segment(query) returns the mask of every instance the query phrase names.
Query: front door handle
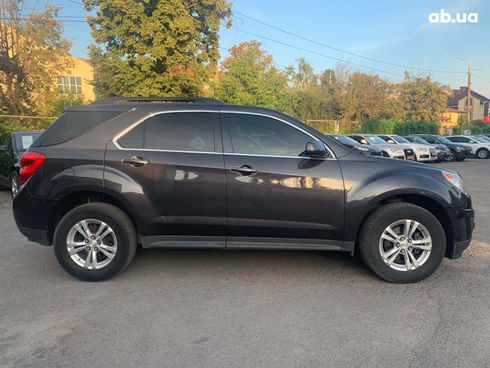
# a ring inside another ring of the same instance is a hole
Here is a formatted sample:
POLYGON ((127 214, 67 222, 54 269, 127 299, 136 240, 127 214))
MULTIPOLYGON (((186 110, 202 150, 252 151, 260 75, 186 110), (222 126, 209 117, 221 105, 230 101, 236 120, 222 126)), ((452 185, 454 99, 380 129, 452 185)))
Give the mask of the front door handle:
POLYGON ((144 159, 144 158, 137 156, 133 156, 131 157, 122 159, 122 163, 125 164, 130 165, 134 167, 141 167, 146 165, 150 162, 149 161, 144 159))
POLYGON ((253 169, 251 166, 247 165, 243 165, 239 167, 231 167, 229 171, 234 172, 244 176, 247 176, 252 175, 257 173, 257 170, 253 169))

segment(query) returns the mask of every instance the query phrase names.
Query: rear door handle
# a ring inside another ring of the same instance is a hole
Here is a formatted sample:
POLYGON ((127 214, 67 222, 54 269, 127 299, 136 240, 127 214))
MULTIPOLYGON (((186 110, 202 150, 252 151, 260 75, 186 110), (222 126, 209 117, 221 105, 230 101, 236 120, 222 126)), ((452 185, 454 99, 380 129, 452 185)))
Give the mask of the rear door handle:
POLYGON ((234 172, 244 176, 247 176, 252 175, 257 173, 257 170, 253 169, 251 166, 247 165, 243 165, 239 167, 231 167, 229 171, 234 172))
POLYGON ((122 163, 125 164, 130 165, 134 167, 141 167, 146 165, 150 162, 149 161, 144 159, 144 158, 137 156, 133 156, 131 157, 122 159, 122 163))

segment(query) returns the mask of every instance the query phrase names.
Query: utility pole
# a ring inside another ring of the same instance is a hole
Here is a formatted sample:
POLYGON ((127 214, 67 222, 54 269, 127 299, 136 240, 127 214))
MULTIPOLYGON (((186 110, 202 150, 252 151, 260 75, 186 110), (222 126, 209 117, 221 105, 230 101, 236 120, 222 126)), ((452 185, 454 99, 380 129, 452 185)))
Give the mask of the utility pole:
POLYGON ((465 129, 467 129, 470 125, 472 118, 471 90, 472 76, 472 72, 471 63, 468 67, 468 73, 467 94, 467 121, 465 125, 465 129))

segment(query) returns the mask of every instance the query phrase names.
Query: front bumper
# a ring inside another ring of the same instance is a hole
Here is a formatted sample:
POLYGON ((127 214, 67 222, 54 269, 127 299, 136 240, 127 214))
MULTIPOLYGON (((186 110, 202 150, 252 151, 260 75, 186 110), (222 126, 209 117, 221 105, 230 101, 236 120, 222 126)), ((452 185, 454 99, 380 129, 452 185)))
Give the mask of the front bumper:
POLYGON ((460 257, 465 249, 468 247, 471 241, 472 235, 475 225, 474 219, 475 213, 472 208, 453 208, 450 212, 453 238, 452 244, 447 244, 449 245, 446 252, 446 256, 451 259, 456 259, 460 257))

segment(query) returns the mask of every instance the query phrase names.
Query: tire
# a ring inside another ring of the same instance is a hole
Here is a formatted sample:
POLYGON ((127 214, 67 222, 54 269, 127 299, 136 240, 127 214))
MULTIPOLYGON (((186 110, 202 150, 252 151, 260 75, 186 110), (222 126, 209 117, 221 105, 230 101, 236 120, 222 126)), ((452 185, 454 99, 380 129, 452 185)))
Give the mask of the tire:
POLYGON ((407 203, 393 203, 381 207, 368 217, 361 230, 358 243, 359 250, 362 258, 370 270, 383 279, 392 283, 413 283, 421 281, 431 275, 439 266, 445 256, 446 246, 446 236, 443 228, 435 216, 421 207, 407 203), (405 219, 413 220, 419 223, 425 229, 424 233, 418 226, 413 236, 417 239, 405 240, 399 247, 393 242, 380 239, 386 228, 398 222, 402 222, 400 230, 404 227, 403 223, 405 219), (425 232, 429 234, 432 241, 430 251, 415 249, 424 245, 415 245, 415 241, 426 237, 425 232), (417 269, 409 256, 407 257, 412 264, 413 269, 403 270, 394 268, 406 268, 406 257, 410 248, 417 261, 421 263, 417 269), (391 249, 386 250, 386 255, 393 249, 395 252, 393 262, 391 267, 381 254, 381 248, 385 252, 385 247, 393 244, 391 249))
POLYGON ((476 152, 476 156, 480 159, 488 159, 490 154, 490 151, 488 149, 484 148, 481 148, 476 152))
POLYGON ((452 162, 456 160, 456 158, 455 154, 451 151, 449 155, 444 158, 444 161, 448 162, 452 162))
POLYGON ((15 172, 13 172, 10 177, 10 188, 12 196, 13 199, 17 194, 19 190, 20 186, 18 174, 15 172))
POLYGON ((75 208, 66 214, 57 225, 54 236, 54 249, 58 262, 69 274, 83 281, 102 281, 111 278, 126 268, 134 257, 137 246, 136 232, 133 224, 127 215, 117 207, 106 203, 88 203, 75 208), (84 219, 95 239, 88 240, 82 233, 88 234, 84 231, 77 231, 75 225, 80 224, 84 219), (76 255, 70 255, 67 244, 72 238, 77 240, 77 248, 71 248, 76 255), (97 224, 104 230, 99 241, 96 236, 97 224), (90 250, 95 254, 95 264, 90 256, 90 250), (110 231, 106 237, 102 238, 106 231, 110 231), (112 259, 105 255, 112 255, 112 259), (89 248, 81 251, 80 248, 89 248), (83 261, 85 254, 87 258, 83 261))

